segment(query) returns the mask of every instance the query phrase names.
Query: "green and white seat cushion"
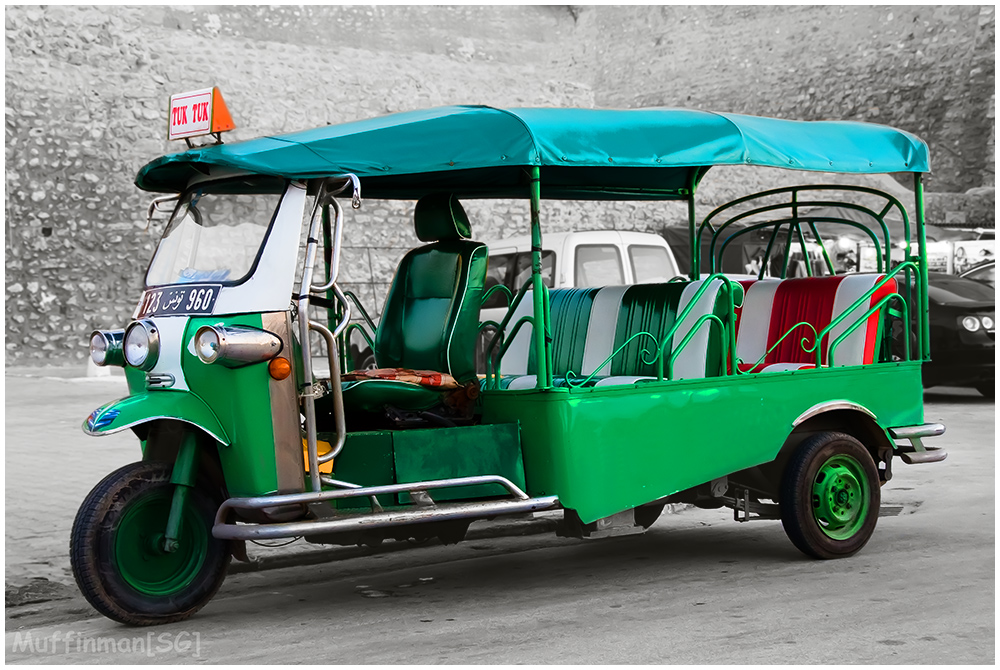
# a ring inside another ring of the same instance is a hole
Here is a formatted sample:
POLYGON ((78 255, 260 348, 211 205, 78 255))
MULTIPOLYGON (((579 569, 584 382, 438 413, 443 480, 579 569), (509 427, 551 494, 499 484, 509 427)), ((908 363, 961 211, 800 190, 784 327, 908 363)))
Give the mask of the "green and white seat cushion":
MULTIPOLYGON (((567 376, 582 378, 594 375, 594 386, 625 385, 657 377, 656 357, 661 343, 673 327, 677 317, 691 302, 704 282, 700 281, 578 289, 557 289, 550 291, 554 382, 563 386, 567 376)), ((671 379, 691 379, 721 374, 724 364, 718 326, 704 325, 673 360, 671 379)), ((536 383, 532 328, 526 323, 518 332, 501 362, 502 387, 513 390, 534 388, 536 383)), ((665 346, 666 355, 674 350, 703 315, 713 313, 726 320, 729 305, 722 298, 723 281, 714 279, 665 346)), ((511 318, 510 324, 531 313, 532 303, 529 291, 511 318)))

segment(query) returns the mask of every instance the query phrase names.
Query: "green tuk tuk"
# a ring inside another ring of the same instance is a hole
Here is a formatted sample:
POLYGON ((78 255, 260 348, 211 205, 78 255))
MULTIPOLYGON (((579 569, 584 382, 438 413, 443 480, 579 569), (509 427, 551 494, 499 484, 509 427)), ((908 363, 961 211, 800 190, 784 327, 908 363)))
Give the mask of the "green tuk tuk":
POLYGON ((921 441, 945 430, 923 418, 921 364, 929 356, 922 174, 929 169, 927 145, 907 132, 865 123, 793 121, 675 109, 503 109, 453 105, 229 144, 215 144, 157 158, 138 171, 136 185, 161 195, 151 208, 171 211, 131 323, 122 330, 94 332, 90 347, 95 364, 124 366, 130 395, 93 410, 82 429, 95 436, 131 429, 140 441, 143 459, 109 474, 84 500, 71 533, 71 565, 82 592, 97 611, 119 622, 142 625, 182 620, 200 609, 221 586, 231 557, 246 560, 245 541, 303 537, 309 542, 374 545, 386 539, 461 540, 472 520, 563 509, 562 534, 594 538, 644 532, 669 502, 733 508, 736 520, 779 519, 797 549, 821 559, 851 556, 870 540, 895 455, 907 463, 939 462, 947 454, 921 441), (543 200, 678 201, 688 204, 691 273, 664 283, 553 289, 541 266, 543 200), (343 231, 362 200, 415 200, 414 226, 421 243, 400 261, 379 319, 339 282, 343 231), (833 185, 791 186, 741 198, 698 220, 694 195, 711 168, 722 164, 849 174, 913 173, 912 218, 896 197, 870 188, 833 185), (532 273, 517 290, 487 285, 487 253, 460 201, 481 198, 521 200, 532 241, 532 273), (843 275, 820 230, 831 223, 862 229, 879 250, 877 272, 843 275), (741 236, 764 231, 769 241, 755 277, 721 274, 721 256, 741 236), (379 369, 352 371, 344 361, 348 338, 356 332, 369 343, 379 369), (864 212, 880 226, 824 214, 832 204, 864 212), (501 296, 504 318, 481 323, 481 306, 501 296), (884 221, 889 214, 906 222, 904 240, 891 239, 884 221), (487 366, 477 371, 474 355, 482 340, 487 366), (797 266, 794 256, 823 260, 797 266))

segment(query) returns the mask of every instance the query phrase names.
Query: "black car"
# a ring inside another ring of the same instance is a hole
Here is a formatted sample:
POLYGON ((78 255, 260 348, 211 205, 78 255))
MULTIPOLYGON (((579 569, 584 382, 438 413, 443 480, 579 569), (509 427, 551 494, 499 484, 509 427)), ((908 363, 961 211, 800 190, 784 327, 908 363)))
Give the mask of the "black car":
POLYGON ((925 387, 940 385, 970 387, 976 388, 983 396, 993 398, 995 393, 995 294, 993 288, 983 283, 948 274, 929 272, 929 300, 931 361, 923 366, 923 382, 925 387))
POLYGON ((960 277, 971 279, 988 285, 995 288, 995 259, 990 259, 976 265, 961 273, 960 277))

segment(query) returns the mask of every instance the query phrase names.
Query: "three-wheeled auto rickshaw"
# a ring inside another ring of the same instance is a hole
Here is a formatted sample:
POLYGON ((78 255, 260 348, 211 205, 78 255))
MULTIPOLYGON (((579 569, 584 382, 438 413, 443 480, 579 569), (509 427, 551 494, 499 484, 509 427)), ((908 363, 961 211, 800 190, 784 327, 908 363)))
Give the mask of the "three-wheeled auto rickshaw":
POLYGON ((246 560, 245 541, 303 537, 309 542, 375 545, 386 539, 460 541, 473 520, 562 509, 562 534, 591 539, 645 531, 669 502, 733 508, 736 520, 779 519, 797 549, 821 560, 851 556, 868 542, 878 518, 881 485, 891 478, 894 455, 911 464, 942 460, 946 453, 921 442, 945 427, 924 423, 920 363, 929 358, 922 174, 928 170, 927 146, 908 132, 865 123, 793 121, 675 109, 503 109, 452 105, 229 144, 218 143, 160 157, 138 171, 136 186, 162 195, 150 207, 172 212, 145 276, 144 292, 127 328, 93 333, 90 350, 96 364, 124 366, 130 395, 93 410, 82 428, 91 436, 133 430, 143 458, 106 476, 82 503, 71 534, 72 569, 83 594, 101 614, 135 626, 176 621, 196 613, 221 586, 231 557, 246 560), (605 201, 681 201, 689 213, 691 273, 664 283, 550 290, 542 274, 543 203, 548 199, 569 200, 584 208, 605 201), (402 258, 376 324, 368 306, 338 283, 343 235, 363 197, 416 202, 412 218, 421 245, 402 258), (713 165, 855 174, 912 172, 915 202, 910 212, 893 196, 866 187, 795 186, 744 197, 697 219, 694 195, 713 165), (523 220, 532 237, 532 273, 515 292, 502 285, 484 291, 488 253, 461 201, 479 198, 524 201, 523 220), (834 205, 905 221, 904 239, 890 239, 888 228, 862 230, 880 250, 877 272, 840 275, 816 224, 861 225, 846 218, 807 214, 834 205), (719 260, 735 239, 764 230, 769 241, 758 277, 737 279, 719 272, 719 260), (378 368, 351 372, 344 363, 345 339, 357 330, 370 343, 378 368), (793 277, 789 258, 823 246, 824 267, 807 264, 793 277), (480 308, 498 294, 506 306, 503 319, 481 323, 480 308), (475 369, 477 338, 488 336, 486 370, 475 369))

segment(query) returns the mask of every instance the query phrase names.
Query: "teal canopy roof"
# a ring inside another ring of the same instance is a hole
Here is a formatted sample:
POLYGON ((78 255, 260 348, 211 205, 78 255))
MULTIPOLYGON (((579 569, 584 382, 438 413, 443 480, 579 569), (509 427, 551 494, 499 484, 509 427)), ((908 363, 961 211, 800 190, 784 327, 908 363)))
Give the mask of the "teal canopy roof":
POLYGON ((348 173, 360 176, 364 197, 415 199, 432 192, 453 192, 462 197, 526 197, 529 166, 540 166, 542 198, 662 199, 683 198, 711 166, 736 164, 852 174, 929 171, 927 144, 910 133, 885 126, 856 122, 825 121, 807 122, 679 109, 652 108, 625 110, 532 108, 500 109, 483 106, 451 106, 395 114, 288 134, 191 150, 158 158, 140 169, 135 183, 144 190, 167 192, 184 190, 190 178, 234 169, 303 180, 348 173))

